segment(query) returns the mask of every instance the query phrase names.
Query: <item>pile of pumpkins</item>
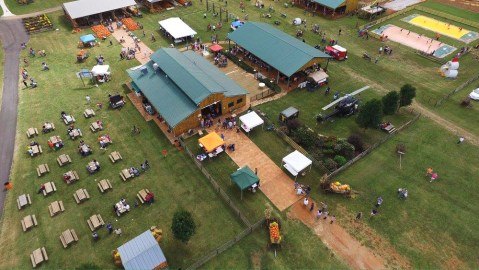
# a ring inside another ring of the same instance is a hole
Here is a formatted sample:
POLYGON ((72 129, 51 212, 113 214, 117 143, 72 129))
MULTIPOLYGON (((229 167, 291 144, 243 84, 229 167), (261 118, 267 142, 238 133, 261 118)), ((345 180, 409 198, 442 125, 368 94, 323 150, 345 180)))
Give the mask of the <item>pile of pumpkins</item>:
POLYGON ((336 181, 331 183, 330 184, 330 188, 335 191, 344 192, 350 191, 351 190, 350 185, 346 184, 342 184, 338 181, 336 181))

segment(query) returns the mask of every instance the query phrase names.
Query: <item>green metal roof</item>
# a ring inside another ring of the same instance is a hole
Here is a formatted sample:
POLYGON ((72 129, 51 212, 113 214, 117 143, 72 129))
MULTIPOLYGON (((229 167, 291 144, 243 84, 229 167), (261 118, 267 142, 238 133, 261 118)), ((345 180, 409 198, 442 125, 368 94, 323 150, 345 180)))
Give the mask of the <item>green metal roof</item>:
POLYGON ((223 93, 226 97, 242 95, 245 95, 249 92, 240 86, 211 63, 207 61, 201 56, 193 51, 189 50, 182 54, 191 61, 196 64, 195 68, 200 69, 209 77, 209 79, 214 81, 224 89, 223 93))
POLYGON ((317 3, 324 6, 328 7, 332 9, 335 9, 341 6, 345 3, 345 0, 313 0, 313 2, 317 3))
POLYGON ((331 58, 330 56, 285 33, 266 23, 254 22, 246 22, 243 26, 228 34, 228 38, 230 39, 277 70, 289 77, 298 71, 308 62, 315 58, 331 58))
POLYGON ((231 179, 235 182, 240 189, 243 190, 249 187, 254 184, 259 182, 259 178, 258 177, 248 166, 246 166, 242 168, 237 170, 237 171, 230 175, 231 179))
POLYGON ((203 58, 191 51, 186 51, 184 54, 173 48, 164 48, 155 52, 151 57, 154 62, 179 86, 192 101, 198 104, 213 93, 224 93, 226 97, 230 94, 229 91, 236 93, 246 94, 247 92, 235 83, 213 65, 203 58))
POLYGON ((172 81, 161 70, 155 71, 153 67, 153 61, 150 61, 143 66, 147 68, 147 73, 145 74, 141 72, 140 68, 136 68, 127 70, 128 74, 132 79, 134 88, 139 89, 152 105, 161 115, 171 127, 175 127, 177 125, 197 110, 197 105, 172 81))

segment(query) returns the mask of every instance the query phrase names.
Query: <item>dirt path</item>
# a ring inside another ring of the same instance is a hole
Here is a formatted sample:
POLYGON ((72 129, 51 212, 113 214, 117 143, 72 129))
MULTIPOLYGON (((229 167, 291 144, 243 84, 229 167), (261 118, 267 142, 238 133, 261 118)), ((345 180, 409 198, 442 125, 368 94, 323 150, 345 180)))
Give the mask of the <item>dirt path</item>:
POLYGON ((445 119, 416 102, 412 106, 413 109, 420 113, 424 116, 430 119, 442 127, 458 136, 462 136, 466 139, 465 142, 472 144, 479 147, 479 137, 468 131, 445 119))

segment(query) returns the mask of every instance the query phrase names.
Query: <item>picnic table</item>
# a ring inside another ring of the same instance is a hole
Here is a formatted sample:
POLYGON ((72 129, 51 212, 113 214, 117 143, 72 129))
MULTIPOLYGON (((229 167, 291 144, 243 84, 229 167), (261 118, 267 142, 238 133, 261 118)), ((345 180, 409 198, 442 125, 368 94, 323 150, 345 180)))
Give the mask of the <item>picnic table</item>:
POLYGON ((31 201, 30 196, 29 194, 21 194, 17 199, 17 205, 19 210, 28 205, 31 205, 31 201))
POLYGON ((129 169, 123 169, 120 173, 120 175, 124 182, 125 181, 129 179, 134 177, 134 175, 132 174, 130 174, 129 169))
POLYGON ((24 232, 31 228, 31 227, 39 225, 38 224, 35 215, 27 215, 29 216, 25 216, 21 221, 22 227, 24 232))
POLYGON ((142 204, 145 202, 147 194, 150 192, 148 189, 143 189, 139 191, 137 195, 138 198, 142 204))
POLYGON ((90 126, 90 128, 92 131, 93 132, 97 132, 95 131, 102 130, 103 128, 101 120, 99 125, 98 121, 94 121, 90 126))
POLYGON ((74 241, 78 241, 78 238, 74 230, 72 229, 67 229, 67 230, 63 232, 60 236, 60 239, 64 248, 67 248, 69 244, 73 243, 74 241))
POLYGON ((101 226, 103 226, 105 224, 101 216, 102 215, 97 214, 90 217, 87 221, 88 224, 92 232, 93 231, 94 231, 101 226))
POLYGON ((111 138, 107 135, 102 135, 104 136, 100 136, 98 139, 99 143, 105 145, 111 144, 112 142, 111 138))
POLYGON ((81 188, 83 189, 78 189, 73 195, 77 204, 79 204, 83 201, 89 199, 90 197, 87 191, 88 190, 81 188))
POLYGON ((71 123, 74 123, 75 121, 74 117, 71 115, 64 115, 63 118, 65 124, 67 125, 71 123))
POLYGON ((44 261, 48 261, 48 257, 46 251, 44 247, 42 247, 35 250, 34 250, 30 256, 33 268, 34 268, 38 265, 44 261))
POLYGON ((42 153, 42 149, 40 145, 32 145, 34 146, 30 146, 32 150, 32 154, 31 155, 32 157, 37 155, 41 153, 42 153))
POLYGON ((109 180, 108 179, 104 179, 99 181, 98 186, 100 190, 102 193, 108 190, 108 189, 112 189, 112 186, 109 180))
POLYGON ((63 178, 66 183, 69 184, 75 181, 79 180, 79 176, 77 172, 75 171, 69 171, 65 173, 64 172, 63 178))
POLYGON ((41 164, 36 168, 37 174, 39 177, 48 172, 50 172, 49 168, 47 164, 41 164))
POLYGON ((55 127, 53 123, 49 122, 45 122, 43 125, 43 127, 42 132, 46 133, 51 131, 56 129, 55 128, 55 127))
POLYGON ((71 163, 72 161, 69 156, 70 155, 64 154, 60 155, 57 159, 57 163, 58 161, 59 166, 61 166, 71 163))
POLYGON ((85 118, 89 118, 93 116, 95 116, 95 114, 94 110, 90 109, 85 109, 84 114, 85 118))
POLYGON ((96 163, 94 162, 96 161, 90 161, 87 165, 86 167, 89 173, 92 174, 98 171, 98 167, 96 163))
POLYGON ((80 129, 73 129, 69 134, 70 138, 73 140, 79 137, 82 137, 82 134, 80 129))
POLYGON ((115 208, 117 216, 121 216, 123 213, 128 212, 129 212, 130 208, 130 207, 126 202, 125 200, 125 203, 122 201, 120 201, 115 204, 115 208))
POLYGON ((35 128, 31 128, 33 127, 29 128, 28 129, 26 133, 28 138, 32 137, 33 136, 38 135, 38 130, 35 128))
POLYGON ((45 189, 43 191, 44 196, 46 196, 51 193, 55 191, 56 191, 56 187, 54 183, 55 182, 46 182, 45 184, 44 182, 45 189))
POLYGON ((48 206, 50 214, 52 217, 59 213, 64 211, 65 210, 62 201, 54 201, 48 206))
POLYGON ((122 158, 119 152, 117 151, 112 152, 109 156, 109 157, 113 164, 114 163, 117 161, 122 160, 122 158))
POLYGON ((52 144, 62 143, 62 140, 60 136, 51 136, 49 140, 52 144))

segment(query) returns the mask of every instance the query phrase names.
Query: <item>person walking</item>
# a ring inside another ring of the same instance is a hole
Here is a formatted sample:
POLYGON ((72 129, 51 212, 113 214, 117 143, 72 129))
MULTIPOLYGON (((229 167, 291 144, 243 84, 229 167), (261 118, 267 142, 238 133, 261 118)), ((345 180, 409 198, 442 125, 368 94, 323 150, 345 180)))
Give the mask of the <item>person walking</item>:
POLYGON ((109 40, 110 46, 113 46, 113 43, 111 39, 109 40))
POLYGON ((315 206, 314 202, 312 202, 309 210, 311 213, 313 211, 315 206))
POLYGON ((108 229, 110 235, 113 231, 113 228, 111 223, 108 223, 106 226, 107 230, 108 229))
POLYGON ((379 60, 379 57, 376 57, 374 63, 377 64, 379 60))
POLYGON ((305 197, 303 203, 306 208, 309 204, 309 201, 307 197, 305 197))
POLYGON ((363 214, 362 212, 358 212, 358 214, 356 216, 356 220, 360 220, 362 218, 363 214))
POLYGON ((85 98, 86 100, 86 104, 90 104, 91 100, 90 96, 88 94, 85 98))
POLYGON ((318 209, 317 214, 316 212, 316 217, 318 221, 321 217, 322 213, 321 209, 318 209))
POLYGON ((330 212, 326 211, 325 210, 323 219, 326 220, 328 217, 329 213, 330 212))
POLYGON ((378 210, 376 209, 372 209, 371 214, 370 213, 371 217, 377 216, 376 215, 378 214, 378 210))
POLYGON ((335 221, 335 217, 333 214, 330 219, 330 224, 333 224, 335 221))
POLYGON ((25 79, 24 81, 23 79, 23 84, 24 84, 26 88, 28 88, 28 84, 25 79))

